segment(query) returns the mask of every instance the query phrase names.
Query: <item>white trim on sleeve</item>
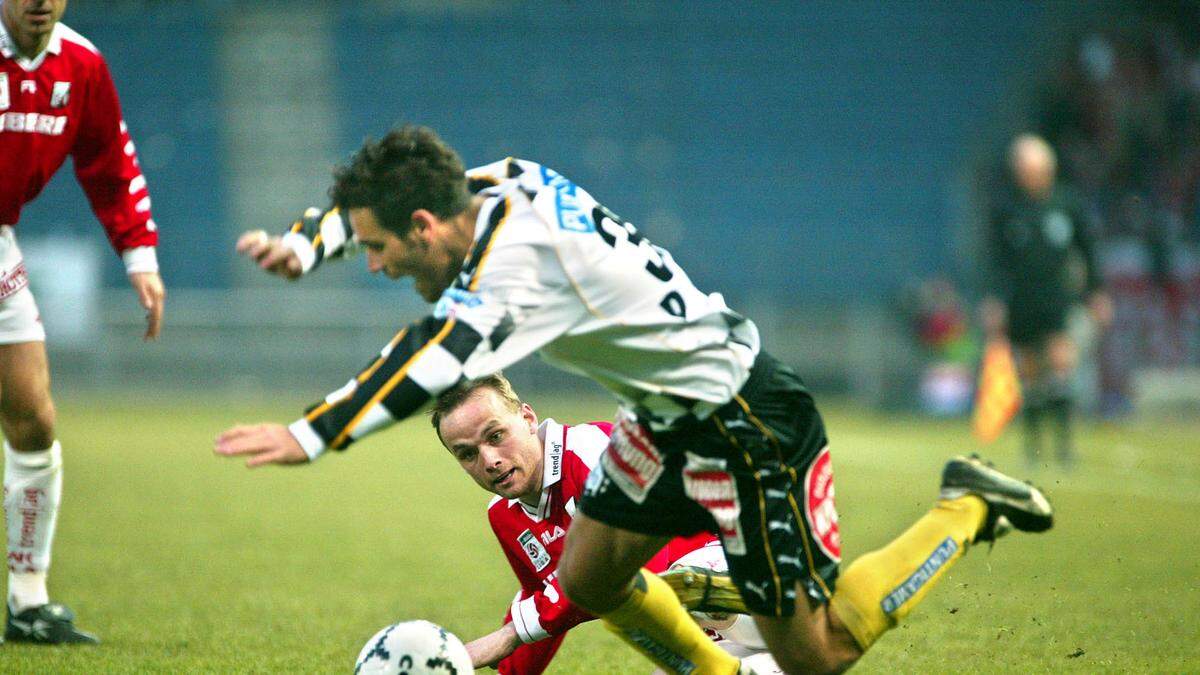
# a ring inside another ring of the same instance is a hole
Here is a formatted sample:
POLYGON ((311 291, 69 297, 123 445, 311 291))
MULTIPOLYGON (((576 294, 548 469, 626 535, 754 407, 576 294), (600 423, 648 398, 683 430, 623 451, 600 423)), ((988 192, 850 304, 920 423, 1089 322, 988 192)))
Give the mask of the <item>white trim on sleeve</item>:
POLYGON ((140 273, 157 273, 159 270, 155 247, 151 246, 142 246, 126 249, 121 255, 126 268, 127 274, 140 273))
POLYGON ((306 273, 310 271, 315 263, 316 257, 316 253, 310 240, 302 234, 295 232, 287 232, 281 239, 282 244, 296 253, 301 265, 302 273, 306 273))
POLYGON ((544 630, 540 624, 535 602, 535 595, 525 599, 514 602, 511 608, 511 613, 513 620, 513 624, 522 642, 526 644, 539 641, 549 637, 549 633, 544 630))
POLYGON ((325 442, 315 431, 307 420, 302 418, 297 420, 288 426, 288 430, 297 440, 308 457, 309 461, 313 461, 326 451, 326 447, 325 442))

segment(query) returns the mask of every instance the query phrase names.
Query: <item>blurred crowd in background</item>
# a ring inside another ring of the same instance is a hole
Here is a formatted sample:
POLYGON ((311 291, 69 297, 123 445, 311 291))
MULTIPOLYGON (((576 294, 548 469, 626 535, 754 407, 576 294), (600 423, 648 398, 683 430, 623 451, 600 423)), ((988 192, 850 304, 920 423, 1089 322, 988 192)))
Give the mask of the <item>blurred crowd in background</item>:
MULTIPOLYGON (((92 39, 109 59, 151 188, 168 297, 164 340, 147 349, 126 339, 141 318, 128 304, 124 280, 72 180, 57 180, 25 211, 20 228, 35 285, 62 316, 45 315, 59 380, 83 386, 149 382, 168 387, 221 383, 233 389, 279 385, 279 373, 301 372, 330 385, 424 308, 390 280, 369 278, 358 261, 331 267, 301 285, 279 285, 231 255, 232 241, 246 227, 281 228, 305 206, 323 201, 330 168, 363 140, 402 119, 433 125, 474 165, 514 153, 553 166, 602 199, 675 256, 699 284, 752 315, 780 357, 796 364, 815 390, 955 416, 969 410, 983 339, 977 306, 983 295, 982 213, 1006 173, 1005 150, 1017 133, 1037 132, 1058 152, 1060 181, 1080 194, 1092 218, 1100 271, 1115 305, 1113 324, 1100 331, 1083 319, 1072 323, 1082 349, 1078 400, 1091 412, 1118 416, 1157 394, 1200 400, 1200 2, 1193 0, 1055 2, 910 0, 882 3, 722 3, 622 2, 547 6, 537 2, 390 0, 342 4, 307 0, 91 0, 72 5, 67 23, 92 39), (71 264, 40 271, 35 262, 70 258, 71 264)), ((517 374, 520 386, 560 386, 560 381, 517 374)))
MULTIPOLYGON (((1059 181, 1081 197, 1089 213, 1105 288, 1115 304, 1114 323, 1098 331, 1081 312, 1070 327, 1080 344, 1083 360, 1075 383, 1086 411, 1108 416, 1126 414, 1140 397, 1163 395, 1145 388, 1174 389, 1184 398, 1196 385, 1189 376, 1200 364, 1200 4, 1184 2, 1114 4, 1061 41, 1019 98, 1023 102, 1003 135, 1005 143, 1024 131, 1043 136, 1057 152, 1059 181), (1155 380, 1154 373, 1184 373, 1155 380)), ((987 292, 978 278, 939 275, 916 282, 906 290, 902 307, 913 323, 916 340, 929 361, 920 385, 922 408, 937 414, 961 414, 970 409, 982 337, 972 300, 987 292)), ((980 231, 991 199, 1011 177, 1005 152, 997 142, 980 162, 976 185, 980 231)), ((969 267, 983 268, 988 254, 980 234, 969 267)))

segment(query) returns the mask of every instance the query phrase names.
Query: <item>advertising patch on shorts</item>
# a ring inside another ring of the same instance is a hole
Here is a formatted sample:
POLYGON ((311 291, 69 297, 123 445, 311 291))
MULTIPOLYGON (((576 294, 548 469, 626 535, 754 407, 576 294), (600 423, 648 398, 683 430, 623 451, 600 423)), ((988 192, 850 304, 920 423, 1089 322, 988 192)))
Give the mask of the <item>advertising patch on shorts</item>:
POLYGON ((687 451, 683 475, 684 491, 687 496, 707 510, 715 520, 726 552, 731 555, 746 555, 746 546, 740 521, 741 509, 735 482, 732 475, 726 471, 726 461, 722 459, 703 457, 687 451))
POLYGON ((663 456, 653 444, 648 434, 632 416, 622 414, 618 419, 613 431, 609 447, 601 459, 607 477, 622 490, 627 497, 638 504, 643 504, 648 493, 660 477, 664 469, 663 456))
POLYGON ((16 293, 24 288, 28 285, 28 276, 24 262, 20 262, 16 267, 6 272, 0 269, 0 301, 16 293))
POLYGON ((522 549, 526 554, 534 566, 535 570, 539 572, 547 567, 551 561, 549 554, 531 531, 526 528, 518 537, 518 541, 522 549))
POLYGON ((835 562, 841 562, 841 544, 837 513, 834 498, 834 482, 830 451, 827 447, 822 449, 807 470, 805 478, 805 515, 814 539, 825 555, 835 562))

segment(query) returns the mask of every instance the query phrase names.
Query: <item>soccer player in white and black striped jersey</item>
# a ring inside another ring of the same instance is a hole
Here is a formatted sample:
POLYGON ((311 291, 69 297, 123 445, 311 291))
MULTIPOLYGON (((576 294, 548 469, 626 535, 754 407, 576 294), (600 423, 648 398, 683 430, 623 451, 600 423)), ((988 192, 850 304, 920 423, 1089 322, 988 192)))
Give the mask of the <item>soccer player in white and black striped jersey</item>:
POLYGON ((331 210, 311 209, 282 237, 255 230, 242 236, 237 248, 272 273, 295 278, 357 248, 365 248, 368 268, 393 278, 412 277, 419 293, 435 306, 428 317, 398 331, 371 364, 292 423, 235 427, 217 437, 217 454, 247 457, 250 466, 310 462, 415 412, 431 398, 461 381, 492 373, 533 353, 602 384, 622 402, 610 445, 592 472, 565 546, 558 576, 570 599, 602 618, 625 640, 670 672, 736 673, 742 665, 712 644, 686 615, 668 584, 640 567, 672 537, 708 530, 720 536, 736 587, 780 665, 788 672, 834 672, 851 666, 877 638, 911 610, 938 577, 975 542, 993 540, 1011 526, 1031 532, 1052 526, 1052 510, 1041 493, 970 458, 949 461, 936 506, 890 544, 853 562, 839 578, 840 547, 830 454, 822 421, 808 392, 792 370, 763 352, 754 323, 727 307, 720 295, 702 293, 668 254, 570 180, 535 162, 509 158, 465 173, 459 156, 427 128, 403 127, 363 146, 335 176, 331 210))

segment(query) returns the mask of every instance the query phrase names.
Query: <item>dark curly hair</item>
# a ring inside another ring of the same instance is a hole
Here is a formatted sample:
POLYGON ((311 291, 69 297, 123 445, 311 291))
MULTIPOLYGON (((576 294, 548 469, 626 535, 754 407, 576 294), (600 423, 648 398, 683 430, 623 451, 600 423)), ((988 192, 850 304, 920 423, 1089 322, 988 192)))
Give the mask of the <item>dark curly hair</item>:
POLYGON ((334 173, 334 183, 329 192, 333 204, 344 211, 353 208, 370 208, 382 227, 402 237, 411 229, 411 214, 418 209, 425 209, 444 220, 465 211, 470 201, 464 166, 459 156, 430 128, 406 124, 391 131, 378 141, 368 138, 347 165, 339 166, 334 173))

